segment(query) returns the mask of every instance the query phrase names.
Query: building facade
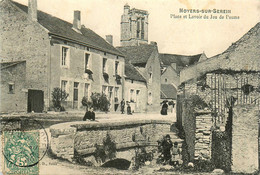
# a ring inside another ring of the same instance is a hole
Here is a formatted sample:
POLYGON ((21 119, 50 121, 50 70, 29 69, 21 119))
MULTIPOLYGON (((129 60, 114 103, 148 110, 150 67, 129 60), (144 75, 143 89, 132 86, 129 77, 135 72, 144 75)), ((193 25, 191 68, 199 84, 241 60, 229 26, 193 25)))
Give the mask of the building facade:
MULTIPOLYGON (((159 55, 157 45, 153 44, 141 44, 137 46, 128 46, 118 47, 119 50, 127 56, 125 58, 128 63, 132 65, 138 73, 142 75, 142 76, 145 80, 146 84, 146 99, 142 101, 143 105, 147 105, 147 111, 150 112, 155 111, 159 111, 160 105, 160 79, 161 77, 159 55)), ((127 95, 128 91, 125 91, 125 95, 127 95)))
MULTIPOLYGON (((37 10, 37 0, 29 0, 28 7, 8 0, 5 0, 0 3, 1 9, 1 17, 0 21, 1 25, 1 57, 7 59, 1 59, 1 62, 9 62, 26 60, 26 79, 24 85, 24 92, 23 101, 27 103, 27 107, 23 111, 36 111, 31 107, 36 105, 32 105, 29 96, 29 90, 39 91, 32 96, 37 96, 37 94, 44 94, 37 97, 43 99, 38 102, 37 106, 43 106, 45 110, 52 106, 52 91, 56 86, 66 91, 69 95, 64 105, 68 108, 80 109, 83 96, 90 98, 91 93, 95 92, 100 93, 105 93, 109 99, 110 103, 110 110, 114 111, 116 106, 123 97, 124 69, 124 55, 110 44, 91 30, 81 25, 80 16, 80 11, 74 11, 74 19, 72 23, 67 22, 43 12, 37 10)), ((1 88, 1 101, 6 98, 6 94, 2 89, 6 89, 9 85, 6 83, 0 85, 5 87, 1 88)), ((14 98, 10 98, 5 104, 13 103, 14 98)), ((0 112, 9 112, 6 108, 2 107, 0 112)), ((20 93, 18 89, 15 89, 15 93, 20 93)))

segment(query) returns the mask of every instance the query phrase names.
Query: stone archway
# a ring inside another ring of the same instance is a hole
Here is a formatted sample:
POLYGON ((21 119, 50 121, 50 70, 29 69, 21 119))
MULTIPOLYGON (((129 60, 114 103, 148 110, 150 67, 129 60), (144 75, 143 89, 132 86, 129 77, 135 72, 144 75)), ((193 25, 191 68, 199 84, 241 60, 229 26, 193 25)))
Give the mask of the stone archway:
POLYGON ((131 161, 125 159, 119 158, 115 158, 117 159, 110 160, 106 162, 102 165, 100 166, 103 167, 110 167, 122 170, 126 170, 129 169, 130 165, 131 165, 131 161))

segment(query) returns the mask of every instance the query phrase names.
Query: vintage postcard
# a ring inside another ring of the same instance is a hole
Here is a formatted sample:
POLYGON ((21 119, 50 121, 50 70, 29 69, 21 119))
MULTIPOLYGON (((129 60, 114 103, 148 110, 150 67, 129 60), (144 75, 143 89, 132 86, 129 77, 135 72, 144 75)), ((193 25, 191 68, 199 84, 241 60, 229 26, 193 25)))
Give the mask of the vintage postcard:
POLYGON ((90 0, 0 0, 0 7, 0 134, 0 173, 9 175, 26 174, 36 175, 104 174, 259 174, 260 160, 260 127, 259 123, 260 97, 260 0, 254 0, 199 0, 90 0))

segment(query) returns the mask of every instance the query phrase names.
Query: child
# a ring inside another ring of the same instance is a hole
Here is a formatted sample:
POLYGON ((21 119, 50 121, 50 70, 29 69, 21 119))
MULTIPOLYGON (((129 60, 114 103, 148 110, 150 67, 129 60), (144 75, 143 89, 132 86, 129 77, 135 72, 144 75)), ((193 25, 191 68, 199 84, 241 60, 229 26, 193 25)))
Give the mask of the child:
POLYGON ((173 145, 169 134, 168 133, 165 137, 165 138, 162 143, 162 152, 163 154, 164 164, 169 164, 171 159, 171 149, 173 145))
POLYGON ((171 150, 172 154, 172 160, 173 166, 178 166, 179 164, 180 159, 181 161, 181 151, 178 145, 178 142, 174 142, 174 145, 171 150))

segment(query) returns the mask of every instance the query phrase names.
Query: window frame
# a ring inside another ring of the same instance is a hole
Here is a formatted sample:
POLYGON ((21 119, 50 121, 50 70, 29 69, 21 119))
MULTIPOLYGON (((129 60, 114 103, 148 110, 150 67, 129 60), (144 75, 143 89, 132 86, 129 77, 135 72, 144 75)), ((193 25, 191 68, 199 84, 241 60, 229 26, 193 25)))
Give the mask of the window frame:
POLYGON ((84 73, 86 73, 86 69, 92 70, 92 56, 90 52, 84 52, 84 59, 83 57, 84 61, 83 59, 84 63, 84 73), (86 55, 90 55, 88 57, 88 63, 86 68, 86 55))
POLYGON ((107 72, 108 66, 107 65, 108 59, 104 57, 102 59, 102 72, 105 73, 109 73, 107 72), (105 66, 104 63, 104 59, 105 61, 105 66))
POLYGON ((70 47, 63 45, 61 45, 60 50, 60 66, 63 68, 69 68, 70 62, 70 47), (64 58, 63 55, 63 48, 67 49, 66 58, 65 56, 65 61, 63 61, 63 59, 64 58), (65 63, 63 66, 63 62, 65 63))
POLYGON ((115 70, 115 75, 120 75, 120 62, 119 61, 115 61, 115 65, 114 72, 115 70))

